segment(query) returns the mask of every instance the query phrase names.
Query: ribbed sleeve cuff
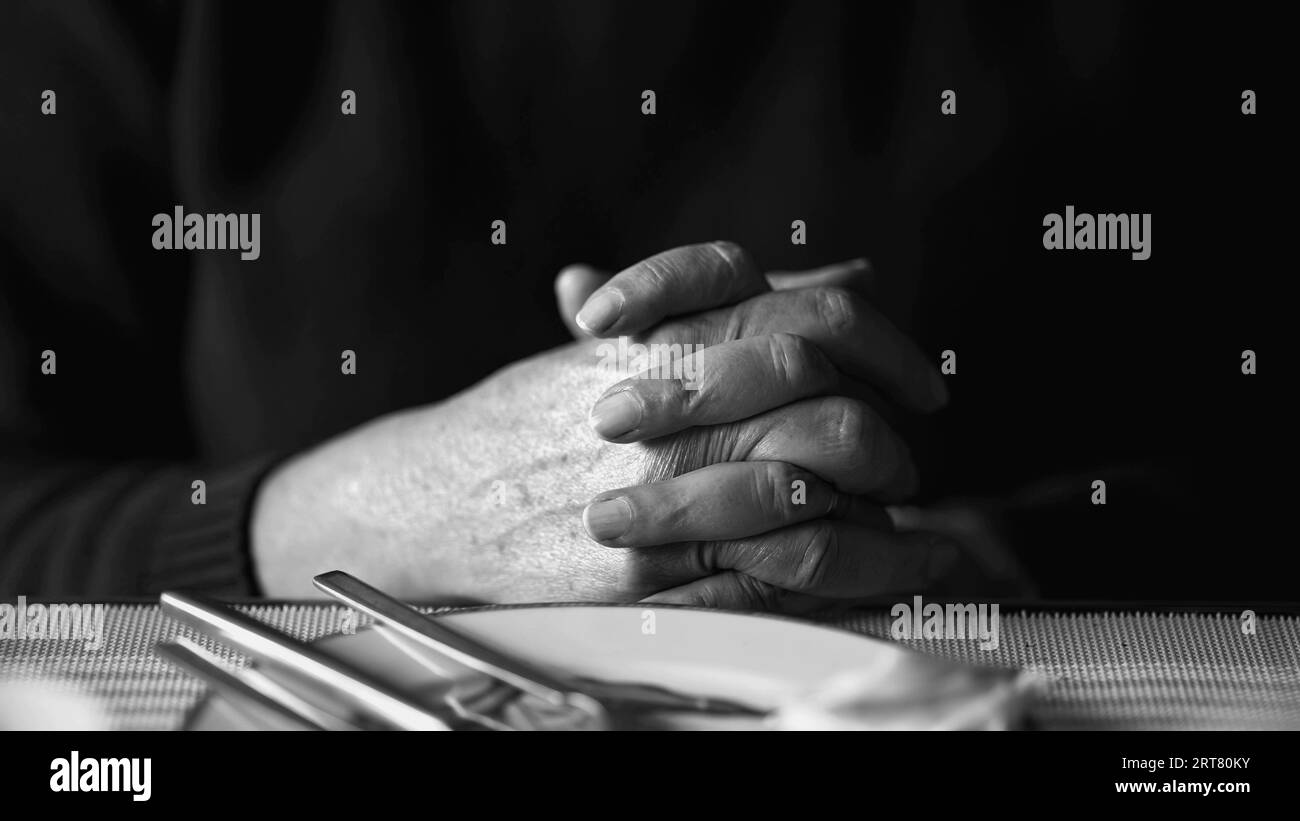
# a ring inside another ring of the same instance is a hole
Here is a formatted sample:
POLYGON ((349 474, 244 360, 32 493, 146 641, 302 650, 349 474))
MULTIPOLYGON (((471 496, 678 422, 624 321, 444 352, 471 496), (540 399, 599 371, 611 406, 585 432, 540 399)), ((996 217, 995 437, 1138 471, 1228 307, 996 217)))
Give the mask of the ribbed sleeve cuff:
POLYGON ((163 514, 153 553, 144 571, 143 586, 152 594, 171 589, 200 590, 214 595, 253 596, 259 593, 250 553, 249 523, 254 500, 263 479, 283 458, 278 456, 259 459, 216 471, 195 470, 193 478, 205 481, 204 504, 195 504, 193 487, 167 507, 163 514))

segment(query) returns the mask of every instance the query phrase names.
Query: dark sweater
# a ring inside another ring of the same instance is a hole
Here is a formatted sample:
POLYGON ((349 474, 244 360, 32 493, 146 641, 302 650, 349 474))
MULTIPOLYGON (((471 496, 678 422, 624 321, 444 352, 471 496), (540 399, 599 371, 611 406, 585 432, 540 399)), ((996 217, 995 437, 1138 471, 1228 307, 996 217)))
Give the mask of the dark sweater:
POLYGON ((1269 314, 1277 284, 1259 201, 1282 145, 1274 124, 1238 112, 1240 88, 1269 86, 1258 41, 1214 40, 1215 21, 1146 19, 1109 1, 1015 15, 992 7, 880 11, 861 3, 558 4, 481 2, 458 4, 10 3, 0 43, 0 592, 39 595, 146 594, 181 586, 254 594, 246 523, 259 480, 276 460, 385 412, 446 398, 503 364, 565 340, 550 285, 560 266, 579 260, 614 269, 671 246, 723 237, 745 244, 768 269, 796 269, 869 254, 886 282, 881 304, 933 354, 959 352, 952 407, 935 420, 906 427, 925 476, 923 500, 970 492, 1032 500, 1040 526, 1024 553, 1052 594, 1097 597, 1290 597, 1276 576, 1267 515, 1283 508, 1279 486, 1261 472, 1280 432, 1273 397, 1283 363, 1269 314), (1154 213, 1153 257, 1043 251, 1041 218, 1070 204, 1083 210, 1154 213), (193 212, 261 213, 261 258, 247 262, 231 251, 155 251, 150 218, 179 206, 193 212), (1104 519, 1086 505, 1090 478, 1105 475, 1135 491, 1112 495, 1104 519), (1260 349, 1261 375, 1241 376, 1241 349, 1260 349), (957 116, 940 115, 941 91, 958 91, 957 116), (495 219, 508 222, 508 245, 488 242, 495 219), (807 246, 789 242, 794 219, 807 222, 807 246), (357 115, 340 113, 342 90, 357 92, 357 115), (357 352, 357 375, 340 373, 342 350, 357 352), (57 114, 41 114, 42 90, 57 91, 57 114), (642 115, 642 90, 656 90, 657 113, 642 115), (206 505, 191 504, 192 481, 206 481, 206 505), (57 373, 42 374, 42 351, 56 352, 57 373))

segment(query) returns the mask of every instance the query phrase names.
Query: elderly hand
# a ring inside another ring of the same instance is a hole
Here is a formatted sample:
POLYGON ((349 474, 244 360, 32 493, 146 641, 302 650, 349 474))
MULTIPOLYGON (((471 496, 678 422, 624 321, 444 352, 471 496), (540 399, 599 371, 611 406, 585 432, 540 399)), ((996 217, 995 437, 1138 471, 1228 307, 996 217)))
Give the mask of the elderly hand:
POLYGON ((947 402, 941 374, 914 344, 869 304, 871 269, 861 260, 799 274, 762 274, 743 250, 728 242, 673 248, 610 278, 584 266, 567 269, 556 280, 557 297, 575 335, 620 336, 620 344, 673 352, 684 359, 671 365, 675 378, 663 378, 668 368, 658 367, 626 377, 607 389, 591 410, 593 430, 611 442, 668 442, 649 482, 599 493, 583 513, 589 536, 610 547, 642 549, 665 545, 693 552, 696 564, 712 573, 647 600, 747 608, 808 607, 922 586, 958 563, 955 544, 928 531, 897 533, 876 502, 903 500, 915 488, 916 475, 906 447, 880 415, 883 395, 905 409, 929 413, 947 402))

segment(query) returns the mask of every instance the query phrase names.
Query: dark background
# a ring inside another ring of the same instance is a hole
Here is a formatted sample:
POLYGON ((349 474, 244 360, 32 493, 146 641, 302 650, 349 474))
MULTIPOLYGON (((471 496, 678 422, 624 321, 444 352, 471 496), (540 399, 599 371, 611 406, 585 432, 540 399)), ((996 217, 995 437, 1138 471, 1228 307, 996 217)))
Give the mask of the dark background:
POLYGON ((554 307, 552 278, 563 265, 581 261, 616 270, 673 245, 734 239, 769 269, 800 269, 867 254, 886 283, 881 305, 931 353, 958 352, 950 408, 907 430, 921 463, 926 501, 966 494, 1014 498, 1023 509, 1016 545, 1050 597, 1294 601, 1294 538, 1281 520, 1292 499, 1281 336, 1291 268, 1282 145, 1295 145, 1281 73, 1280 24, 1239 5, 1207 9, 1103 1, 1076 4, 654 3, 7 4, 0 32, 0 445, 13 484, 31 460, 182 461, 219 465, 305 447, 387 411, 447 397, 505 364, 568 339, 554 307), (180 203, 190 212, 261 212, 263 254, 154 252, 149 218, 180 203), (1070 205, 1083 212, 1152 212, 1152 256, 1042 250, 1042 217, 1070 205), (1087 503, 1092 478, 1112 480, 1105 508, 1087 503), (58 351, 59 379, 41 380, 42 349, 58 351), (358 376, 339 379, 340 350, 357 350, 358 376), (40 91, 58 91, 58 115, 40 116, 40 91), (508 246, 488 243, 493 219, 508 221, 508 246), (940 92, 957 91, 958 116, 940 116, 940 92), (1259 353, 1260 374, 1241 375, 1242 349, 1259 353), (358 92, 358 115, 339 114, 343 88, 358 92), (808 245, 790 245, 791 220, 807 221, 808 245), (1260 114, 1240 114, 1242 89, 1256 90, 1260 114), (641 115, 641 90, 657 91, 658 114, 641 115))

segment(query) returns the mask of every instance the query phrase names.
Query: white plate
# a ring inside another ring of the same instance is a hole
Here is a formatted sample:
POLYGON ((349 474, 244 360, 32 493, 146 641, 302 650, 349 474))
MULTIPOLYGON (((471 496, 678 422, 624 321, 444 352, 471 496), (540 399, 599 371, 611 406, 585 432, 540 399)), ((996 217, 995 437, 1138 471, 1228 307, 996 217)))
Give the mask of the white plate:
MULTIPOLYGON (((839 676, 878 682, 896 677, 893 672, 913 667, 919 658, 929 667, 934 661, 895 643, 793 619, 688 608, 607 605, 542 605, 464 611, 439 617, 460 631, 559 674, 656 685, 682 692, 729 699, 767 710, 804 698, 839 676)), ((336 635, 320 640, 317 645, 374 673, 378 677, 408 690, 443 689, 446 680, 403 653, 377 632, 366 629, 351 635, 336 635)), ((229 705, 216 697, 200 702, 186 726, 202 730, 267 729, 275 722, 229 705)), ((450 676, 459 680, 476 674, 438 657, 450 676)))

